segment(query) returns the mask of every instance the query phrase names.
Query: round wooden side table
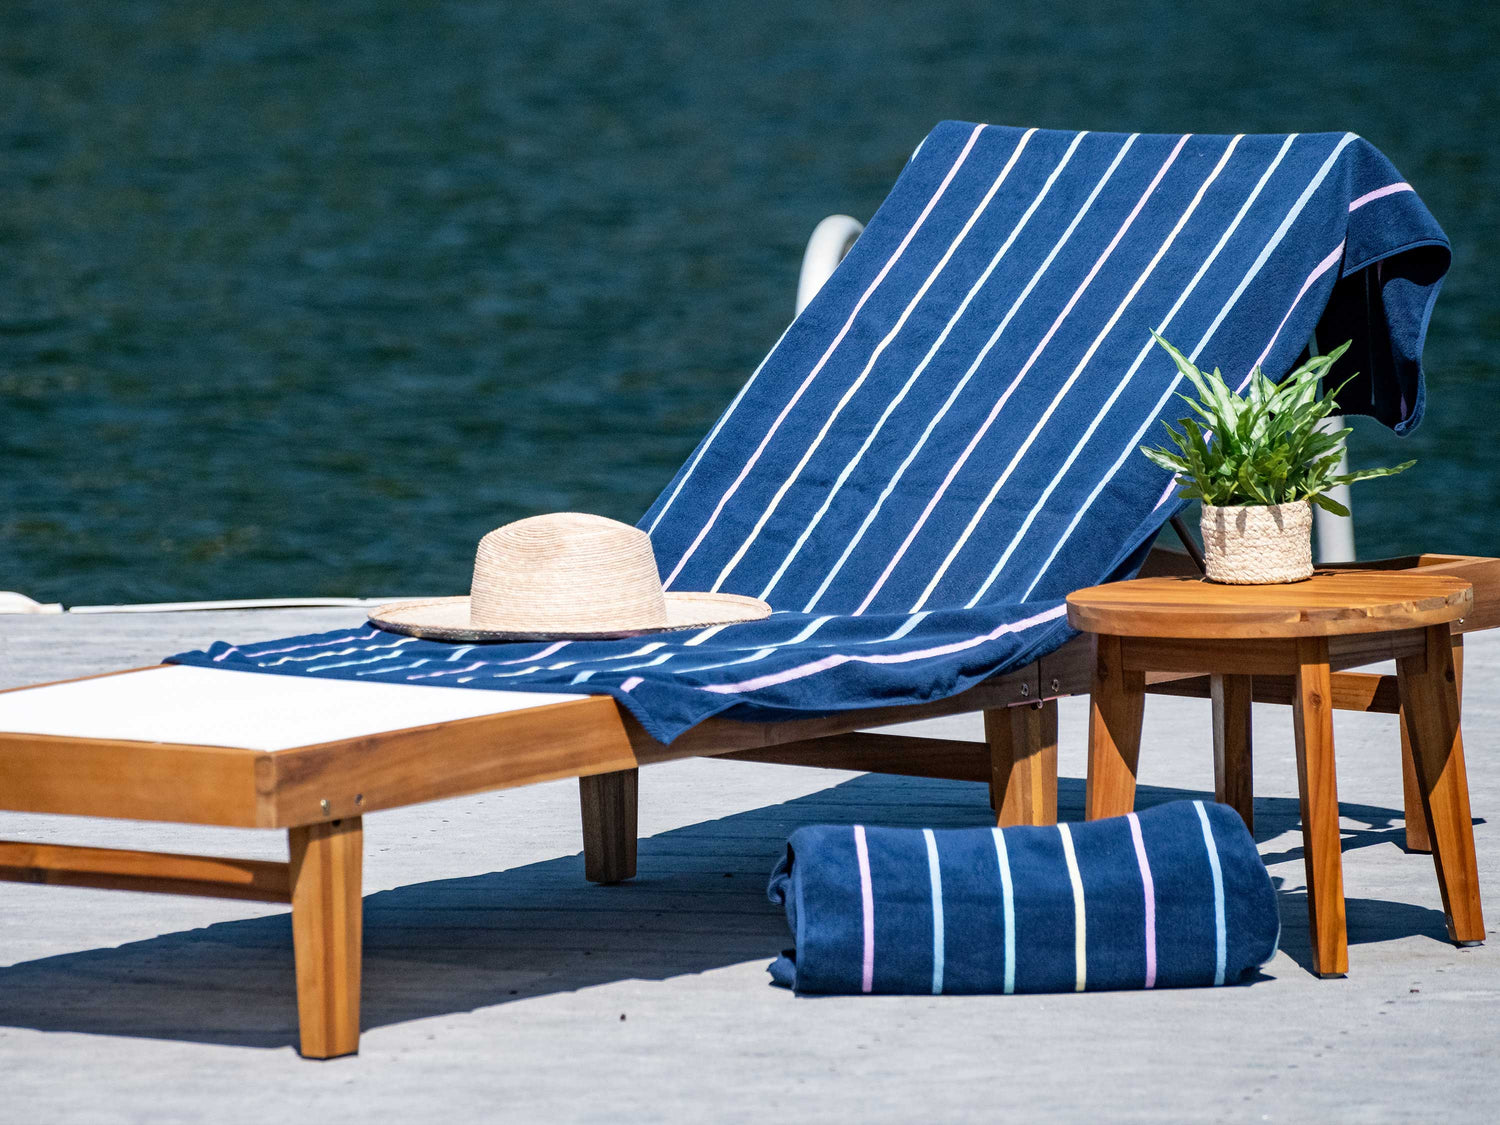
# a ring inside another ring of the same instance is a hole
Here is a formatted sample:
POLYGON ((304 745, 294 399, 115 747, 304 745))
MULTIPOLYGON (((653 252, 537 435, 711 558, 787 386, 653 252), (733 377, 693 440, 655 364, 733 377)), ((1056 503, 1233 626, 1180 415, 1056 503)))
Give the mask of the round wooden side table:
POLYGON ((1321 571, 1305 582, 1263 586, 1220 585, 1194 578, 1146 578, 1083 589, 1068 596, 1068 621, 1095 638, 1086 805, 1089 819, 1123 814, 1133 808, 1147 673, 1210 674, 1216 703, 1216 752, 1224 790, 1250 822, 1250 750, 1247 738, 1235 739, 1234 728, 1248 732, 1252 677, 1290 676, 1314 972, 1337 977, 1348 971, 1333 731, 1332 672, 1389 659, 1397 661, 1400 694, 1450 937, 1459 944, 1479 944, 1484 934, 1450 630, 1472 607, 1472 587, 1460 578, 1374 571, 1321 571))

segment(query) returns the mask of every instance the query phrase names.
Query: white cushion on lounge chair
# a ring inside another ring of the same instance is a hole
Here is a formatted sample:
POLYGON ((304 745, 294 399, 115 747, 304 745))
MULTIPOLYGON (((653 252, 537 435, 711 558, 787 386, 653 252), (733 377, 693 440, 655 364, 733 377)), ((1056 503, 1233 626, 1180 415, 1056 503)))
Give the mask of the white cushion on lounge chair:
POLYGON ((0 693, 0 731, 85 738, 204 745, 263 750, 279 750, 460 719, 547 706, 587 698, 583 695, 477 690, 435 686, 310 679, 183 666, 161 666, 109 676, 0 693))

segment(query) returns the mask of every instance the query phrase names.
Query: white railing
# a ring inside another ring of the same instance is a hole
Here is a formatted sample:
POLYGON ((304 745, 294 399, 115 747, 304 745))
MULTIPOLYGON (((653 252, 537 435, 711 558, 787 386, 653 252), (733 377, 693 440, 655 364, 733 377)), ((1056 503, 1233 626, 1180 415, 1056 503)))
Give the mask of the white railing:
POLYGON ((57 603, 40 603, 20 593, 8 591, 0 591, 0 614, 50 614, 63 612, 63 607, 57 603))
POLYGON ((819 222, 809 239, 803 258, 797 291, 795 310, 799 315, 832 274, 864 229, 863 224, 848 215, 831 215, 819 222))
MULTIPOLYGON (((1314 505, 1313 514, 1316 559, 1319 564, 1350 562, 1356 559, 1350 491, 1349 485, 1340 485, 1330 490, 1328 496, 1351 512, 1350 516, 1342 517, 1314 505)), ((1339 415, 1331 415, 1323 420, 1320 428, 1329 433, 1344 428, 1343 418, 1339 415)), ((1308 340, 1309 356, 1320 356, 1316 330, 1308 340)), ((1345 448, 1337 469, 1338 474, 1348 473, 1347 449, 1345 448)))
MULTIPOLYGON (((1316 555, 1318 564, 1352 562, 1356 558, 1350 489, 1349 485, 1343 484, 1330 489, 1327 496, 1351 511, 1351 517, 1342 517, 1314 505, 1313 511, 1316 555)), ((1322 422, 1322 428, 1331 432, 1344 427, 1343 417, 1331 414, 1322 422)), ((1336 470, 1340 474, 1348 473, 1348 458, 1346 449, 1336 470)))
POLYGON ((145 613, 302 608, 371 607, 403 599, 392 596, 377 598, 330 597, 252 599, 239 599, 204 601, 67 606, 57 603, 39 603, 24 595, 9 591, 0 591, 0 615, 145 613))

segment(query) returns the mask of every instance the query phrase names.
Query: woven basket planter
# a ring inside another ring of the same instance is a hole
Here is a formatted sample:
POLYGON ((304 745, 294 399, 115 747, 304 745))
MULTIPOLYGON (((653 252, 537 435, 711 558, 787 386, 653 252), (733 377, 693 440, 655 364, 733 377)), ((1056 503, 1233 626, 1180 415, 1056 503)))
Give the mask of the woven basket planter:
POLYGON ((1271 584, 1301 581, 1312 576, 1311 532, 1312 518, 1310 501, 1301 501, 1269 506, 1203 506, 1200 527, 1204 545, 1206 575, 1209 580, 1229 584, 1271 584))

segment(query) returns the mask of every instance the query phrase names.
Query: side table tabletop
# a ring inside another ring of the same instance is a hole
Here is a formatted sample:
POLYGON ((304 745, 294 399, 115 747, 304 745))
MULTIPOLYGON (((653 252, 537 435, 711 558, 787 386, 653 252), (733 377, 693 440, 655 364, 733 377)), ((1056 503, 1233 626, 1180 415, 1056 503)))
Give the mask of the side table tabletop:
POLYGON ((1480 944, 1484 936, 1450 625, 1462 621, 1472 604, 1471 585, 1459 578, 1376 571, 1321 571, 1305 582, 1259 586, 1220 585, 1195 578, 1144 578, 1080 590, 1067 597, 1069 624, 1095 637, 1086 808, 1089 819, 1124 814, 1133 808, 1147 673, 1210 674, 1216 706, 1215 761, 1221 795, 1251 820, 1249 719, 1252 679, 1258 675, 1290 676, 1313 965, 1319 976, 1341 976, 1348 968, 1333 730, 1332 672, 1389 659, 1396 659, 1400 693, 1450 938, 1460 945, 1480 944))

